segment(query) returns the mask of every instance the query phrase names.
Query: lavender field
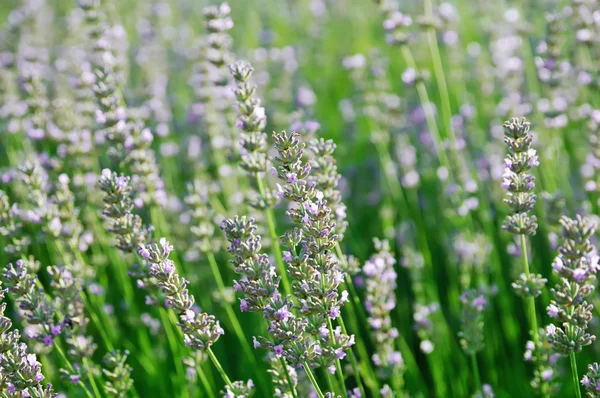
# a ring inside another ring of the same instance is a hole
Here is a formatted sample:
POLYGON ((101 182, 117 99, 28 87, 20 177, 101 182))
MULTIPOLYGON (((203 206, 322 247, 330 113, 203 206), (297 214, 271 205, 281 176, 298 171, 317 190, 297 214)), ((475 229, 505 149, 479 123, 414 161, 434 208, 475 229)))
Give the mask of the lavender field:
POLYGON ((597 227, 600 219, 600 17, 599 0, 231 0, 228 4, 203 0, 0 0, 0 397, 256 397, 383 397, 600 397, 599 333, 600 297, 596 291, 599 264, 597 227))

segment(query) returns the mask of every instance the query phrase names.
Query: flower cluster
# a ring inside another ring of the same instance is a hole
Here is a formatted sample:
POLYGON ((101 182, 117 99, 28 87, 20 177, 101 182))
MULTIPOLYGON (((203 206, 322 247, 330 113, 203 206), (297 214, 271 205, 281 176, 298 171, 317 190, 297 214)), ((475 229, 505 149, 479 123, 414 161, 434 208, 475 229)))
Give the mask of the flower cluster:
POLYGON ((243 131, 240 136, 241 167, 249 173, 255 173, 264 172, 267 168, 268 163, 267 156, 267 136, 263 131, 266 126, 266 116, 264 107, 261 105, 261 101, 255 94, 256 90, 256 86, 248 81, 252 74, 253 69, 249 63, 239 61, 229 66, 231 73, 236 82, 237 86, 234 91, 237 99, 237 104, 240 114, 240 119, 236 122, 236 126, 243 131))
POLYGON ((37 356, 32 353, 28 353, 28 348, 26 344, 22 343, 20 333, 16 330, 10 330, 12 326, 11 320, 4 315, 7 305, 4 301, 6 291, 0 281, 0 391, 3 395, 28 397, 37 398, 52 398, 57 397, 50 384, 43 385, 44 376, 41 372, 41 363, 37 360, 37 356))
POLYGON ((372 358, 375 365, 382 373, 384 377, 398 377, 404 366, 404 361, 400 352, 395 350, 395 340, 398 336, 398 330, 392 326, 391 312, 396 306, 395 292, 397 275, 394 269, 396 261, 390 252, 389 243, 385 241, 375 240, 376 253, 366 262, 362 269, 366 279, 366 289, 365 306, 369 315, 368 319, 376 345, 376 352, 372 358))
POLYGON ((130 184, 130 177, 118 174, 108 169, 104 169, 99 182, 100 188, 106 195, 103 197, 104 207, 102 214, 109 222, 109 227, 108 231, 115 235, 117 248, 127 253, 132 252, 142 243, 147 242, 152 233, 152 227, 147 227, 142 224, 142 219, 136 214, 132 213, 133 206, 132 193, 132 188, 130 184))
POLYGON ((160 238, 160 246, 155 244, 147 245, 140 243, 138 253, 150 263, 149 275, 157 280, 158 285, 166 296, 167 303, 179 317, 179 325, 184 335, 185 344, 196 350, 202 351, 211 347, 224 332, 214 316, 203 313, 197 313, 192 309, 195 301, 194 296, 190 294, 187 288, 188 281, 178 275, 175 265, 169 256, 173 248, 165 238, 160 238))
MULTIPOLYGON (((299 134, 283 132, 273 134, 277 153, 271 173, 285 184, 279 187, 279 196, 290 200, 292 204, 287 213, 296 226, 291 233, 287 233, 281 237, 282 244, 287 250, 283 252, 289 275, 294 279, 292 286, 295 296, 302 305, 300 313, 309 319, 308 329, 309 333, 322 333, 323 329, 327 330, 327 323, 341 315, 341 307, 348 299, 348 294, 345 290, 340 296, 337 289, 345 277, 338 264, 338 260, 332 253, 339 239, 335 229, 337 224, 332 220, 333 214, 322 192, 314 188, 315 184, 309 177, 311 167, 304 159, 305 144, 299 141, 299 134)), ((326 335, 322 335, 322 342, 325 348, 323 364, 327 364, 328 353, 339 359, 343 358, 345 350, 353 344, 354 337, 330 331, 329 342, 326 335)))
POLYGON ((484 346, 483 321, 483 312, 488 304, 488 300, 481 291, 474 289, 470 289, 463 292, 460 299, 463 306, 462 311, 462 317, 461 321, 462 325, 461 331, 459 332, 460 342, 463 349, 468 355, 473 355, 482 350, 484 346))
POLYGON ((254 348, 263 347, 268 348, 278 357, 283 356, 290 364, 297 365, 313 359, 321 350, 319 346, 306 338, 306 320, 294 314, 295 305, 289 296, 283 297, 278 290, 280 279, 276 274, 275 269, 266 254, 261 253, 261 237, 255 233, 257 228, 253 219, 244 217, 237 217, 224 220, 221 227, 231 245, 227 251, 233 255, 231 262, 236 272, 243 277, 238 281, 234 281, 234 290, 241 292, 245 295, 240 301, 240 307, 242 311, 263 312, 265 318, 269 323, 267 330, 271 339, 260 337, 254 340, 254 348))
POLYGON ((29 238, 21 233, 22 226, 15 216, 12 206, 10 204, 8 197, 4 191, 0 190, 0 235, 6 239, 6 244, 3 251, 12 256, 16 256, 24 251, 30 245, 29 238))
POLYGON ((254 384, 251 379, 246 382, 242 381, 236 381, 232 383, 233 389, 228 385, 226 385, 225 390, 221 392, 223 398, 249 398, 253 396, 254 390, 254 384))
MULTIPOLYGON (((542 337, 538 341, 537 348, 534 341, 528 341, 526 344, 526 350, 524 354, 524 360, 528 362, 534 362, 534 376, 530 384, 541 394, 553 396, 559 389, 558 377, 560 372, 557 368, 560 354, 555 353, 550 343, 542 337)), ((546 332, 542 329, 539 329, 538 333, 543 336, 546 332)))
POLYGON ((184 199, 185 204, 190 208, 190 231, 196 238, 196 244, 201 251, 214 250, 214 245, 213 238, 214 232, 213 211, 208 205, 209 195, 211 194, 206 183, 200 179, 196 179, 192 183, 188 183, 188 194, 184 199))
POLYGON ((52 304, 39 283, 36 275, 40 268, 40 264, 35 259, 31 258, 26 260, 17 260, 14 265, 8 264, 1 275, 8 291, 17 304, 27 324, 36 325, 36 333, 30 336, 34 340, 42 342, 47 346, 52 345, 55 337, 62 333, 63 325, 54 323, 56 311, 52 304))
POLYGON ((588 365, 588 372, 583 377, 580 382, 582 386, 586 389, 587 396, 591 398, 596 398, 600 397, 600 365, 595 362, 595 363, 588 365))
POLYGON ((504 229, 514 234, 534 235, 537 228, 536 217, 528 215, 535 203, 536 196, 533 192, 535 178, 528 172, 534 167, 539 165, 536 149, 531 148, 533 136, 530 132, 530 123, 524 118, 519 119, 514 118, 504 123, 505 132, 504 139, 509 151, 505 159, 505 170, 501 187, 509 192, 505 201, 509 205, 511 214, 507 218, 503 225, 504 229))
POLYGON ((574 220, 565 216, 560 220, 563 228, 562 242, 559 248, 559 254, 553 262, 554 271, 560 278, 560 282, 551 291, 554 297, 547 309, 549 316, 557 321, 558 325, 550 324, 547 329, 548 340, 556 352, 566 355, 577 352, 594 341, 596 337, 587 332, 588 324, 592 318, 593 305, 584 300, 595 290, 593 283, 598 267, 598 256, 594 255, 594 250, 590 240, 595 232, 595 225, 588 220, 578 215, 574 220))
POLYGON ((123 352, 117 351, 111 351, 105 355, 104 360, 105 366, 102 370, 103 374, 107 380, 104 386, 104 388, 106 395, 118 398, 123 398, 128 396, 128 392, 134 383, 131 377, 132 368, 126 363, 127 358, 129 354, 127 351, 123 352))
POLYGON ((338 187, 341 176, 338 172, 335 159, 332 154, 336 148, 335 143, 331 140, 325 140, 321 138, 311 140, 308 146, 309 150, 312 154, 310 162, 312 175, 315 185, 315 189, 322 192, 324 198, 335 215, 336 225, 336 231, 339 241, 342 241, 344 233, 347 227, 346 214, 346 207, 342 200, 342 196, 338 187))
POLYGON ((286 364, 282 364, 275 356, 270 359, 270 368, 267 373, 271 374, 275 390, 274 396, 280 398, 291 398, 296 394, 295 390, 298 383, 298 375, 295 368, 286 364), (286 374, 289 375, 292 384, 290 387, 286 374), (283 366, 287 366, 284 370, 283 366), (294 392, 291 391, 293 387, 294 392))
POLYGON ((153 134, 132 112, 128 112, 123 96, 118 86, 119 76, 113 68, 117 63, 115 55, 111 48, 115 39, 107 29, 105 22, 105 12, 99 6, 99 1, 87 0, 80 0, 80 6, 84 11, 90 27, 90 37, 94 42, 94 72, 96 76, 94 87, 98 108, 96 112, 96 123, 102 127, 100 131, 109 143, 108 153, 120 167, 126 167, 134 176, 134 183, 143 204, 156 204, 163 205, 166 200, 166 196, 154 152, 150 147, 153 140, 153 134))
POLYGON ((407 44, 411 37, 411 33, 409 29, 412 25, 413 21, 411 16, 404 14, 398 10, 398 3, 393 0, 377 0, 380 6, 381 11, 384 13, 386 19, 383 23, 383 27, 387 31, 386 40, 389 45, 402 45, 407 44))

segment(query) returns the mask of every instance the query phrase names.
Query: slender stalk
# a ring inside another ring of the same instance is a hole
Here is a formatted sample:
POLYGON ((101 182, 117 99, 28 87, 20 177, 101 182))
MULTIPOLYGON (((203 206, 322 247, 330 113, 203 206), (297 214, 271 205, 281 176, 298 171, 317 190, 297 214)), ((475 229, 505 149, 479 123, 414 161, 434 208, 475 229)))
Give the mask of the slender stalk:
MULTIPOLYGON (((347 396, 348 395, 347 390, 345 385, 345 381, 340 362, 340 360, 336 358, 335 364, 336 364, 337 375, 338 381, 340 384, 343 392, 343 396, 347 396)), ((332 322, 330 317, 327 317, 329 331, 331 340, 332 340, 332 344, 335 344, 335 338, 333 330, 332 322)))
POLYGON ((478 361, 477 358, 476 353, 472 353, 471 356, 471 364, 474 377, 475 385, 475 393, 479 392, 482 386, 479 371, 478 361))
POLYGON ((205 351, 209 354, 208 355, 213 363, 213 364, 217 369, 225 383, 226 384, 233 390, 234 390, 232 383, 226 373, 222 366, 218 360, 210 347, 205 351))
MULTIPOLYGON (((272 242, 273 250, 280 275, 282 279, 282 283, 286 294, 291 294, 291 289, 283 259, 278 236, 275 227, 275 219, 273 209, 268 206, 265 210, 266 219, 268 227, 270 238, 272 242)), ((257 186, 260 194, 264 199, 265 196, 265 188, 261 176, 257 174, 256 179, 257 186)))
POLYGON ((292 398, 298 398, 297 395, 296 390, 288 370, 287 368, 287 364, 283 358, 284 357, 280 357, 280 362, 284 370, 285 376, 287 381, 290 388, 290 393, 292 394, 292 398))
POLYGON ((102 397, 102 396, 98 388, 93 375, 92 374, 91 375, 89 362, 87 358, 83 358, 83 363, 86 368, 86 372, 88 380, 96 397, 102 397))
POLYGON ((217 263, 213 252, 209 250, 206 254, 209 263, 214 277, 216 281, 219 292, 223 298, 223 306, 231 323, 231 325, 244 351, 246 357, 250 360, 252 368, 253 368, 262 385, 263 378, 259 371, 260 369, 257 363, 255 351, 252 350, 245 336, 241 325, 230 303, 226 302, 224 298, 225 292, 225 285, 217 263))
MULTIPOLYGON (((425 116, 427 126, 433 137, 433 141, 440 163, 448 169, 450 173, 452 172, 449 163, 445 148, 444 148, 438 127, 432 109, 426 86, 420 79, 415 84, 425 116)), ((407 65, 417 71, 417 66, 411 51, 407 45, 401 45, 401 51, 407 65)))
MULTIPOLYGON (((350 347, 349 358, 354 375, 357 384, 361 392, 361 396, 365 397, 367 396, 363 385, 358 367, 354 353, 350 347)), ((342 317, 341 316, 338 318, 340 326, 342 330, 342 333, 347 334, 346 328, 342 317)))
POLYGON ((312 372, 308 366, 307 362, 303 362, 303 366, 307 375, 313 386, 319 398, 324 398, 324 395, 321 390, 312 372))
MULTIPOLYGON (((536 352, 539 342, 539 333, 537 323, 537 315, 535 307, 535 301, 534 297, 527 297, 528 307, 530 320, 532 329, 533 339, 536 348, 536 352)), ((524 272, 528 280, 530 278, 530 274, 525 235, 521 233, 520 238, 522 257, 524 272)))
POLYGON ((208 395, 213 394, 214 394, 214 391, 211 387, 201 366, 197 364, 196 369, 196 373, 197 373, 202 384, 205 390, 208 395))
POLYGON ((578 378, 578 373, 575 355, 574 351, 569 354, 570 360, 574 386, 577 398, 581 398, 581 391, 578 378))
MULTIPOLYGON (((70 362, 67 358, 64 352, 58 343, 54 343, 54 348, 56 349, 60 356, 72 372, 74 372, 74 368, 70 362)), ((86 394, 88 398, 94 398, 90 392, 82 381, 81 380, 78 384, 84 391, 86 394)))

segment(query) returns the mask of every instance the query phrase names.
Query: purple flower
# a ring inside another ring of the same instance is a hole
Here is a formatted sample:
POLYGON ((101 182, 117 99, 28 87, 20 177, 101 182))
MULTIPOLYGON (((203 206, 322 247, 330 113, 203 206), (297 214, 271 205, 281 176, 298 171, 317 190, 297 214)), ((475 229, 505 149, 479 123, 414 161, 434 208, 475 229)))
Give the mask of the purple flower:
POLYGON ((253 345, 255 349, 261 347, 261 343, 257 340, 255 336, 253 336, 253 345))
POLYGON ((80 382, 80 376, 76 374, 77 375, 73 375, 69 376, 69 379, 72 384, 79 384, 80 382))
POLYGON ((285 305, 276 311, 280 321, 285 321, 288 317, 292 316, 292 313, 288 311, 288 309, 287 305, 285 305))
POLYGON ((544 381, 549 381, 552 379, 553 375, 553 370, 551 369, 547 369, 543 371, 542 370, 541 376, 544 381))
POLYGON ((298 182, 298 178, 296 173, 287 173, 286 178, 288 183, 294 183, 298 182))
POLYGON ((332 306, 329 313, 329 317, 332 319, 335 319, 340 316, 340 310, 339 306, 332 306))
POLYGON ((339 348, 335 350, 335 355, 336 359, 343 359, 346 355, 346 354, 342 348, 339 348))
POLYGON ((586 375, 585 374, 581 380, 581 384, 585 387, 589 387, 591 383, 591 382, 588 376, 586 375))
POLYGON ((336 366, 334 365, 332 365, 328 367, 328 372, 331 374, 335 374, 336 372, 336 366))
POLYGON ((50 329, 53 336, 57 336, 61 333, 62 329, 60 325, 52 325, 50 329))
POLYGON ((560 273, 562 270, 564 266, 562 259, 560 257, 556 257, 552 265, 555 271, 556 271, 560 273))
POLYGON ((549 316, 553 318, 557 318, 558 316, 558 312, 559 310, 557 306, 553 304, 550 304, 547 308, 547 312, 549 316))
POLYGON ((52 335, 47 335, 43 338, 43 342, 45 346, 50 346, 52 345, 54 340, 53 339, 52 335))
POLYGON ((283 251, 283 261, 287 262, 288 263, 292 261, 292 256, 290 252, 288 251, 283 251))
POLYGON ((240 310, 243 312, 248 311, 249 307, 246 300, 245 299, 241 299, 240 302, 240 310))
POLYGON ((234 280, 234 291, 238 292, 241 291, 242 291, 242 287, 238 282, 234 280))
POLYGON ((587 279, 588 276, 586 270, 581 268, 578 268, 573 271, 573 275, 574 279, 578 282, 582 282, 587 279))
POLYGON ((138 252, 140 255, 142 257, 146 259, 150 259, 150 253, 148 249, 142 244, 141 246, 140 244, 140 250, 139 248, 138 252))
POLYGON ((400 352, 395 351, 391 353, 389 357, 389 361, 390 365, 398 365, 403 363, 403 358, 400 352))
POLYGON ((276 345, 274 348, 274 353, 276 356, 280 356, 283 355, 284 352, 283 345, 279 344, 281 345, 276 345))
POLYGON ((552 324, 548 325, 546 330, 546 334, 548 337, 552 337, 555 336, 556 332, 556 326, 552 324))
POLYGON ((480 295, 473 300, 472 305, 479 311, 483 311, 483 310, 487 304, 487 299, 482 295, 480 295))

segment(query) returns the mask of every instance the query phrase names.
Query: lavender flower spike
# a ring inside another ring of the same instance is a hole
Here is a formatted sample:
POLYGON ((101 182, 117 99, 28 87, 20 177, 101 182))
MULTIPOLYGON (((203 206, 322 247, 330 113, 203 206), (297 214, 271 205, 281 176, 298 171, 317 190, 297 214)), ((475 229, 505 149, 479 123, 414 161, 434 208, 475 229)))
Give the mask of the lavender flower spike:
POLYGON ((158 285, 167 297, 167 303, 179 317, 179 325, 184 335, 185 344, 196 350, 203 351, 209 349, 218 339, 224 333, 214 316, 203 313, 197 313, 192 310, 195 299, 187 290, 188 281, 178 275, 175 265, 168 257, 173 248, 165 238, 160 238, 160 245, 154 244, 148 245, 140 244, 138 253, 150 262, 149 275, 158 281, 158 285))
POLYGON ((503 229, 518 235, 534 235, 537 228, 536 217, 528 215, 536 202, 536 196, 533 192, 535 185, 535 178, 527 172, 539 164, 535 149, 531 148, 533 136, 530 132, 530 123, 524 118, 514 118, 504 123, 504 141, 508 148, 509 153, 505 158, 505 170, 501 187, 509 192, 505 201, 509 205, 511 213, 503 224, 503 229))
POLYGON ((593 255, 593 247, 590 241, 595 232, 595 226, 588 219, 577 216, 574 220, 564 216, 561 220, 563 230, 563 241, 553 265, 554 271, 560 278, 560 282, 551 291, 554 297, 548 308, 548 314, 558 322, 548 331, 548 339, 557 353, 567 355, 581 351, 583 347, 592 343, 596 338, 587 332, 588 323, 592 320, 593 305, 584 300, 593 292, 595 276, 598 268, 598 256, 593 255))

